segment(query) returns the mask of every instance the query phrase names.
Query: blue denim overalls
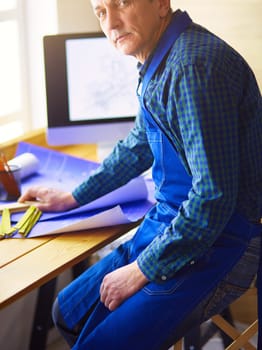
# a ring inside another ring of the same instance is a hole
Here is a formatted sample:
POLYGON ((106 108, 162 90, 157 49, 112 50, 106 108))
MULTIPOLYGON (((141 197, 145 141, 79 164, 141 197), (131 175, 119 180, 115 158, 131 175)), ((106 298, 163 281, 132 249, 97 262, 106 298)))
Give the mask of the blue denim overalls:
POLYGON ((73 329, 76 324, 91 310, 83 328, 72 350, 99 350, 105 347, 109 350, 144 350, 165 349, 163 345, 168 337, 175 332, 181 323, 216 286, 241 257, 245 250, 250 239, 255 235, 259 234, 258 226, 249 224, 246 220, 237 214, 233 216, 223 234, 219 237, 210 251, 193 264, 184 267, 170 280, 158 284, 151 282, 127 300, 114 311, 110 312, 99 300, 99 288, 104 275, 136 259, 140 252, 158 235, 163 233, 177 213, 178 208, 182 201, 186 199, 190 188, 192 179, 186 172, 172 144, 158 126, 144 107, 143 96, 147 86, 155 70, 169 48, 176 38, 191 22, 186 13, 181 13, 179 22, 171 23, 156 53, 144 79, 140 102, 145 116, 148 140, 154 155, 154 162, 152 172, 156 188, 157 205, 150 210, 131 241, 126 242, 113 252, 89 269, 62 291, 58 297, 61 312, 64 320, 68 327, 73 329))

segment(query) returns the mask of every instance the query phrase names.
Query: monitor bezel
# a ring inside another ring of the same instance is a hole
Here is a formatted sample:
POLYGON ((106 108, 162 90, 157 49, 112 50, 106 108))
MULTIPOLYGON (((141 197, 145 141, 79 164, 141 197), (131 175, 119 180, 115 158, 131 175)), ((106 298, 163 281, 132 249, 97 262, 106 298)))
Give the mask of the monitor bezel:
POLYGON ((103 118, 103 116, 95 119, 74 121, 69 119, 69 109, 68 98, 69 98, 67 81, 66 42, 68 40, 74 39, 97 38, 105 38, 105 35, 101 32, 91 32, 87 33, 75 33, 51 35, 43 36, 44 46, 45 75, 46 91, 47 117, 48 128, 77 127, 84 125, 114 124, 134 122, 136 116, 132 115, 114 118, 103 118))

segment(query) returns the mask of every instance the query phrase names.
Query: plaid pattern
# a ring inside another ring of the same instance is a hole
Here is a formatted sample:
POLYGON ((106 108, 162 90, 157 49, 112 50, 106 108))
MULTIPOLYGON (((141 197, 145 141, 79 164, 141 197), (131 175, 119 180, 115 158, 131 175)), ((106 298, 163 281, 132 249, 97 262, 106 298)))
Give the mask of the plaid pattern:
MULTIPOLYGON (((178 214, 164 234, 158 237, 138 256, 138 262, 141 269, 150 280, 161 281, 163 277, 169 279, 183 266, 205 253, 223 229, 232 214, 236 210, 251 221, 257 221, 262 213, 262 100, 254 75, 242 57, 223 41, 197 24, 193 24, 176 40, 165 61, 161 65, 150 83, 145 95, 146 106, 156 121, 160 124, 178 152, 185 167, 193 178, 192 187, 188 195, 188 200, 182 203, 178 214)), ((77 188, 73 193, 79 203, 85 203, 125 183, 151 166, 153 160, 145 135, 142 116, 138 114, 136 127, 128 137, 117 145, 113 153, 93 176, 77 188)), ((140 69, 141 81, 148 65, 147 61, 140 69)))

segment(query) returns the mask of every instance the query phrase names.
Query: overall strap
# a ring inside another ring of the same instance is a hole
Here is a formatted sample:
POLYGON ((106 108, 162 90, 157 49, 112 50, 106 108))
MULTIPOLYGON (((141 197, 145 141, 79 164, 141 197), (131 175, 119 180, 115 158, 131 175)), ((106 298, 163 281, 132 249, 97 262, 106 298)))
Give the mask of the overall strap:
POLYGON ((188 26, 193 22, 186 12, 180 12, 177 16, 175 15, 172 19, 169 25, 161 38, 159 43, 155 51, 151 62, 143 78, 142 87, 141 97, 140 102, 144 103, 143 102, 143 98, 148 85, 154 74, 164 58, 170 49, 181 33, 185 31, 188 26))
MULTIPOLYGON (((187 13, 179 10, 178 13, 173 16, 170 23, 161 38, 155 50, 151 61, 148 66, 140 86, 141 89, 137 88, 137 94, 139 101, 141 109, 146 119, 156 124, 156 122, 149 111, 147 109, 144 102, 144 96, 147 89, 149 83, 163 60, 179 36, 192 24, 192 20, 187 13)), ((159 124, 158 126, 166 136, 169 140, 169 137, 159 124)), ((176 151, 176 148, 172 142, 171 143, 176 151)))

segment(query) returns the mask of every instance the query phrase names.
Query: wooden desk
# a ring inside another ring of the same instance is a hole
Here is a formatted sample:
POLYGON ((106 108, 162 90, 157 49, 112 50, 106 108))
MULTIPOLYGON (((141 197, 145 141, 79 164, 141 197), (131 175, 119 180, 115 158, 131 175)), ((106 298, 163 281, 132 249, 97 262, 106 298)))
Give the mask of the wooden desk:
MULTIPOLYGON (((30 292, 36 288, 41 287, 40 290, 51 283, 51 290, 50 295, 54 295, 54 282, 56 277, 62 272, 75 266, 88 257, 93 253, 127 232, 138 224, 129 224, 91 230, 38 238, 26 239, 5 239, 0 242, 0 279, 1 283, 0 294, 0 309, 8 305, 14 301, 30 292)), ((41 130, 30 134, 15 142, 6 144, 1 147, 8 159, 14 157, 16 148, 17 142, 22 141, 30 142, 39 145, 48 147, 45 142, 45 135, 43 130, 41 130)), ((70 147, 56 147, 55 149, 65 152, 69 154, 94 160, 96 159, 96 150, 94 145, 78 145, 70 147)), ((43 297, 39 296, 38 304, 44 303, 45 313, 44 318, 40 309, 36 310, 35 323, 35 329, 39 322, 45 323, 42 328, 47 326, 48 320, 50 316, 52 302, 51 297, 48 299, 44 291, 43 297)), ((33 332, 32 336, 30 349, 45 349, 46 334, 33 332)))
POLYGON ((5 239, 0 242, 0 278, 1 282, 0 295, 0 308, 4 307, 36 288, 56 277, 65 270, 70 268, 87 258, 93 253, 127 232, 135 226, 135 224, 130 224, 126 225, 120 225, 112 227, 104 228, 46 237, 27 239, 5 239))

